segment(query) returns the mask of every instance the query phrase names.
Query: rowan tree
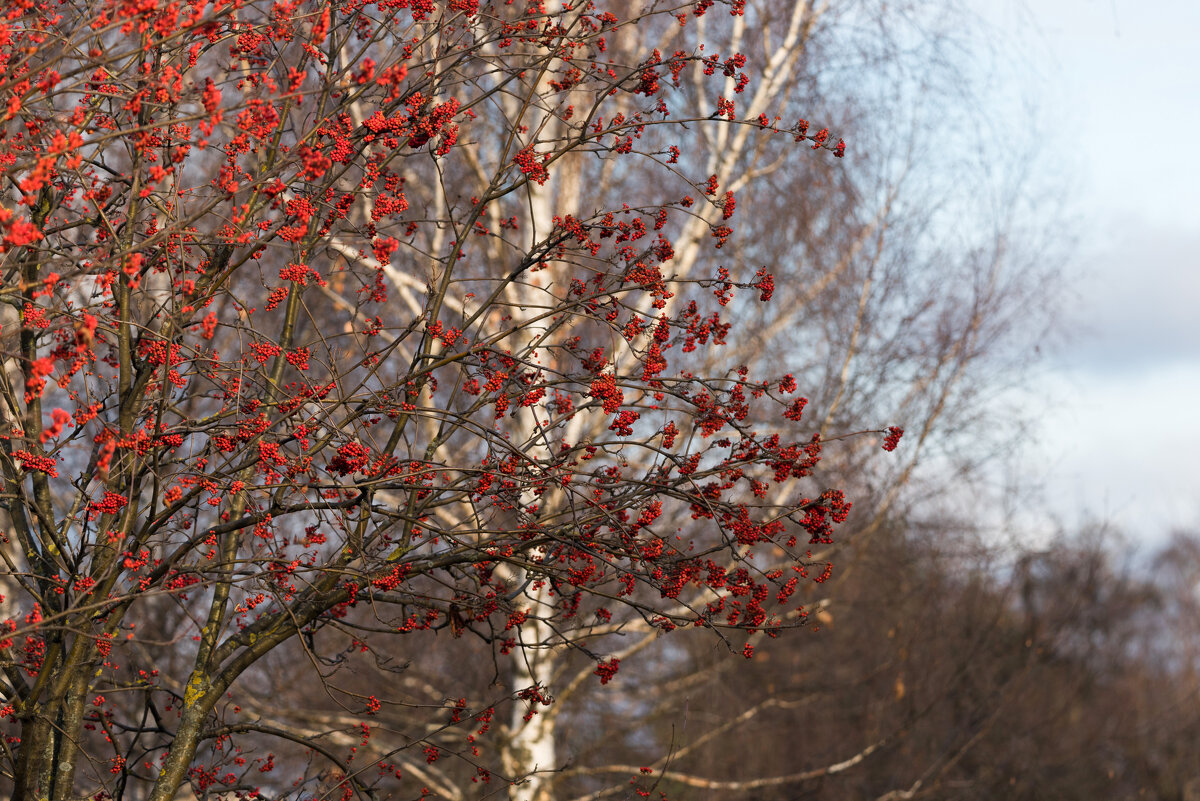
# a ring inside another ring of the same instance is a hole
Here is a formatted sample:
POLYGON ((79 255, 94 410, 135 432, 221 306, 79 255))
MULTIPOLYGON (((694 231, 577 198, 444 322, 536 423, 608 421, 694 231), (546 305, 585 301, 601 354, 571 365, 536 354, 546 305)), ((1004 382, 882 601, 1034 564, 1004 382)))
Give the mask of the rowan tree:
MULTIPOLYGON (((458 758, 484 783, 525 780, 530 763, 496 761, 486 735, 503 701, 529 720, 551 697, 534 665, 537 654, 565 646, 590 655, 601 683, 618 671, 617 659, 588 649, 597 631, 625 608, 659 631, 703 626, 738 648, 748 635, 785 627, 797 582, 826 579, 828 566, 808 554, 849 511, 843 493, 806 483, 823 450, 785 365, 760 375, 718 356, 738 327, 725 308, 733 297, 766 304, 775 290, 771 267, 689 257, 686 270, 673 268, 677 249, 716 254, 744 210, 728 187, 744 164, 699 165, 673 141, 696 127, 802 157, 836 159, 847 146, 818 121, 777 118, 742 102, 756 74, 744 55, 693 42, 667 53, 626 32, 694 30, 718 13, 736 28, 744 3, 630 11, 624 3, 326 2, 27 2, 10 3, 0 25, 1 154, 7 180, 0 218, 4 360, 0 465, 4 486, 3 771, 14 798, 175 798, 182 788, 307 796, 429 795, 418 764, 435 764, 453 734, 458 758), (364 765, 388 685, 336 700, 357 722, 358 744, 328 744, 264 719, 251 680, 278 649, 299 648, 294 680, 318 689, 361 631, 417 642, 431 631, 471 635, 485 659, 514 656, 512 692, 439 704, 436 738, 426 726, 364 765), (587 197, 582 182, 592 167, 616 176, 615 191, 587 197), (569 204, 541 190, 560 170, 580 182, 569 204), (306 760, 275 761, 268 738, 306 748, 306 760), (758 552, 787 555, 780 568, 760 569, 758 552)), ((890 451, 902 432, 878 429, 890 451)))

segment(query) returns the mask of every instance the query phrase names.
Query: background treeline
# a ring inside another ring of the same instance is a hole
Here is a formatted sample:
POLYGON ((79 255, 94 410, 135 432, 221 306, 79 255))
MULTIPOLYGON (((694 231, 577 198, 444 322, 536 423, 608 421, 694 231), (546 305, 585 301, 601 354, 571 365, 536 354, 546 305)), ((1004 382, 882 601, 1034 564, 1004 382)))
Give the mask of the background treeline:
POLYGON ((699 636, 686 640, 687 650, 644 660, 646 673, 622 685, 639 717, 597 719, 582 705, 574 730, 578 760, 562 798, 586 797, 605 762, 629 765, 652 758, 656 773, 642 781, 678 800, 722 797, 777 801, 806 798, 1065 799, 1128 798, 1192 799, 1200 796, 1200 736, 1196 649, 1200 627, 1195 579, 1200 547, 1195 537, 1178 535, 1149 559, 1135 563, 1126 544, 1097 530, 1061 539, 1035 552, 988 547, 954 527, 897 520, 881 527, 868 545, 843 555, 838 574, 822 603, 820 632, 765 642, 750 665, 699 636))

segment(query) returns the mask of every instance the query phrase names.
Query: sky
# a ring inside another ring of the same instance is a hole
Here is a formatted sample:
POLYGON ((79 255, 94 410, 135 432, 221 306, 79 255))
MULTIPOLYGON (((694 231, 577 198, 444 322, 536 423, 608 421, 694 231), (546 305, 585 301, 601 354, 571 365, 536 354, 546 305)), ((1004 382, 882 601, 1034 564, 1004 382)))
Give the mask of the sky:
POLYGON ((1043 491, 1046 522, 1070 528, 1088 520, 1107 523, 1136 541, 1161 541, 1177 527, 1200 531, 1200 146, 1200 0, 971 0, 975 11, 1021 44, 1020 68, 1001 78, 1014 93, 1032 98, 1065 180, 1066 210, 1077 241, 1070 264, 1070 294, 1063 312, 1071 339, 1053 351, 1040 393, 1044 404, 1037 439, 1024 461, 1043 491))

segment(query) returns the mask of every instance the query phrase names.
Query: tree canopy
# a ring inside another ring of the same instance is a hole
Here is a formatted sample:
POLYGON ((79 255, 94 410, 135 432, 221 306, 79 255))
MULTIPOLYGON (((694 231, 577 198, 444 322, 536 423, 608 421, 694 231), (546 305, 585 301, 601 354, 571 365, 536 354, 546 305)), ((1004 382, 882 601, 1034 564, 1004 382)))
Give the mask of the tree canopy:
MULTIPOLYGON (((435 631, 481 643, 485 660, 514 657, 519 715, 530 721, 551 698, 536 656, 562 647, 587 656, 601 684, 618 673, 620 659, 594 644, 633 621, 659 632, 701 626, 750 657, 750 638, 804 621, 798 586, 827 580, 832 565, 813 548, 830 543, 852 501, 812 478, 829 438, 803 416, 807 401, 788 364, 730 360, 726 346, 777 291, 775 266, 721 260, 746 209, 738 191, 772 159, 838 159, 849 147, 828 121, 780 116, 794 57, 759 64, 719 42, 747 38, 744 2, 631 12, 626 4, 404 0, 329 2, 29 2, 9 3, 0 28, 1 155, 7 180, 0 218, 4 361, 0 458, 4 504, 3 770, 16 798, 175 798, 182 787, 303 794, 375 794, 427 792, 420 780, 309 740, 319 764, 276 766, 263 738, 305 742, 303 734, 253 715, 252 674, 280 647, 296 645, 316 688, 341 658, 330 643, 435 631), (707 46, 708 18, 724 15, 707 46)), ((445 710, 447 727, 463 730, 479 781, 535 782, 536 759, 499 766, 484 745, 497 699, 465 699, 445 710)), ((384 692, 338 696, 368 741, 384 692)), ((794 50, 816 17, 800 3, 771 32, 794 50)), ((902 429, 865 420, 849 435, 893 451, 902 429)), ((440 746, 418 737, 395 749, 435 763, 440 746)))

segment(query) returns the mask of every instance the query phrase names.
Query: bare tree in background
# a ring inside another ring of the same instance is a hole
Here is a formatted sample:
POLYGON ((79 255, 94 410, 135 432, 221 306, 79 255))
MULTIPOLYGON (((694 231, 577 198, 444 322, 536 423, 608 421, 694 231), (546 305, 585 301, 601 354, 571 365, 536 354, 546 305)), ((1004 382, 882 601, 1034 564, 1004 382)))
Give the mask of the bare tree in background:
MULTIPOLYGON (((931 147, 941 136, 953 142, 959 117, 921 127, 967 89, 953 78, 933 13, 909 23, 903 7, 750 3, 730 27, 714 25, 706 15, 694 29, 646 24, 615 31, 610 45, 617 54, 670 49, 703 34, 713 53, 747 53, 748 63, 766 65, 762 83, 748 89, 750 109, 772 116, 817 115, 863 133, 862 148, 836 167, 770 151, 747 129, 690 128, 679 149, 703 161, 730 203, 763 210, 740 223, 717 253, 704 244, 723 222, 725 206, 699 208, 676 239, 671 267, 676 276, 710 275, 721 265, 762 264, 773 275, 779 304, 763 306, 750 294, 730 288, 728 309, 755 334, 712 351, 703 369, 720 374, 788 363, 796 383, 810 393, 805 418, 825 440, 856 432, 859 420, 902 418, 913 441, 885 471, 870 462, 879 438, 848 438, 823 456, 822 470, 834 486, 854 486, 859 509, 849 528, 857 553, 869 553, 876 534, 914 496, 944 489, 986 432, 991 395, 1045 323, 1053 276, 1036 249, 1023 247, 1020 185, 989 186, 985 174, 998 168, 931 147), (962 174, 974 175, 995 197, 972 207, 960 193, 962 174), (920 104, 908 93, 909 69, 922 69, 920 80, 939 88, 920 104), (856 29, 868 17, 891 29, 891 38, 856 29), (927 49, 906 54, 908 42, 924 38, 927 49), (968 217, 948 227, 947 209, 968 217), (864 85, 839 86, 857 76, 864 85), (894 91, 890 107, 877 101, 894 91), (919 471, 923 459, 936 469, 919 471)), ((530 777, 510 790, 514 798, 565 798, 561 787, 597 786, 605 796, 628 791, 629 762, 602 763, 603 749, 587 735, 637 726, 646 703, 635 699, 658 665, 676 669, 669 693, 656 683, 645 685, 672 723, 688 710, 687 693, 718 668, 661 638, 664 623, 634 611, 595 627, 585 652, 567 645, 511 651, 458 684, 447 680, 444 667, 467 653, 461 640, 442 638, 432 658, 408 663, 412 703, 439 704, 458 695, 452 686, 482 688, 494 680, 510 694, 536 683, 546 687, 548 704, 527 700, 508 715, 504 763, 511 774, 530 777), (620 679, 596 692, 594 653, 621 664, 620 679)), ((632 179, 617 163, 567 156, 557 172, 516 205, 489 205, 493 230, 514 218, 528 235, 554 213, 584 214, 632 179)), ((742 788, 786 786, 853 770, 899 736, 881 729, 814 758, 810 766, 787 774, 776 760, 742 788)), ((658 738, 648 786, 687 754, 767 725, 774 700, 732 716, 737 726, 689 729, 697 740, 658 738)), ((785 624, 810 627, 836 612, 842 581, 857 582, 858 556, 814 548, 814 562, 837 561, 839 569, 785 624)), ((471 797, 449 763, 420 766, 446 797, 471 797)), ((682 86, 703 107, 705 71, 723 71, 720 58, 684 72, 682 86)), ((309 729, 352 741, 351 718, 331 713, 309 729)), ((736 555, 720 567, 731 572, 746 565, 769 576, 781 554, 759 553, 751 564, 736 555)), ((706 758, 690 777, 696 787, 733 791, 741 780, 707 785, 706 758)), ((515 310, 537 308, 537 287, 512 288, 515 310)), ((709 605, 713 595, 702 589, 683 598, 677 611, 709 605)), ((604 431, 581 420, 569 441, 588 441, 604 431)), ((547 639, 535 621, 517 632, 533 643, 547 639)), ((687 516, 667 524, 691 536, 698 526, 687 516)), ((491 260, 503 261, 508 245, 491 241, 491 260)), ((379 643, 378 658, 408 661, 379 643)), ((720 278, 703 284, 704 293, 724 291, 720 278)), ((544 604, 553 587, 543 586, 531 601, 544 604)), ((479 636, 469 626, 449 632, 462 637, 479 636)), ((767 641, 761 632, 751 638, 756 648, 767 641)), ((734 95, 737 69, 725 85, 734 95)), ((679 436, 697 436, 695 425, 679 436)), ((371 746, 387 752, 385 739, 371 746)))

